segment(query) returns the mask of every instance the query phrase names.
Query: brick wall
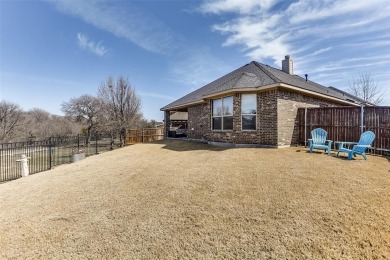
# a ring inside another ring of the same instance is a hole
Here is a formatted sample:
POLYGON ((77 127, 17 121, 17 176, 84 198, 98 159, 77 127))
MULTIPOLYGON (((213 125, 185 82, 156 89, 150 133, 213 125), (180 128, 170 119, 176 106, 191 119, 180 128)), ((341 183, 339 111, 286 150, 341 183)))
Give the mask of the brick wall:
MULTIPOLYGON (((240 144, 260 144, 259 137, 259 131, 241 131, 241 95, 236 93, 233 97, 233 130, 227 130, 221 131, 215 130, 211 130, 211 125, 208 129, 210 130, 205 132, 205 138, 210 141, 215 142, 222 142, 240 144)), ((209 122, 211 122, 211 112, 210 113, 210 117, 209 122)), ((209 106, 211 111, 211 100, 209 106)))
POLYGON ((165 128, 164 135, 166 137, 168 137, 168 132, 170 128, 170 111, 166 110, 164 112, 164 122, 165 126, 164 124, 165 128))
MULTIPOLYGON (((237 127, 239 119, 239 113, 238 108, 239 110, 240 100, 238 94, 233 95, 233 130, 219 130, 207 131, 206 136, 209 141, 217 142, 236 143, 237 127)), ((210 103, 210 108, 211 106, 212 102, 211 100, 210 103)))
POLYGON ((260 136, 260 140, 258 141, 262 144, 276 146, 278 138, 277 130, 278 132, 277 123, 277 98, 278 94, 277 90, 270 90, 272 91, 263 92, 258 94, 258 111, 257 109, 258 115, 258 126, 257 126, 260 136))
MULTIPOLYGON (((241 131, 241 94, 235 94, 233 97, 233 130, 227 131, 219 131, 211 130, 211 100, 203 104, 188 107, 188 138, 203 139, 214 142, 222 142, 240 144, 257 144, 273 146, 285 146, 298 143, 298 128, 297 111, 299 107, 309 107, 334 106, 336 103, 329 102, 316 98, 305 96, 301 94, 284 90, 276 89, 257 94, 257 131, 241 131)), ((165 120, 169 124, 169 119, 166 112, 165 120)))
POLYGON ((211 130, 211 107, 209 102, 207 103, 188 107, 188 132, 187 136, 190 138, 194 138, 199 139, 205 138, 206 133, 211 130))

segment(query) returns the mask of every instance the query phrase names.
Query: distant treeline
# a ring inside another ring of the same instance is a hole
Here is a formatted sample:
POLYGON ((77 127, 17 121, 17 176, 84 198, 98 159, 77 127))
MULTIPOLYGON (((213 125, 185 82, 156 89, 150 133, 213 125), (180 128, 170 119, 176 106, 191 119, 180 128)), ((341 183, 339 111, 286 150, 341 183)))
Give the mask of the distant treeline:
POLYGON ((54 115, 44 110, 37 108, 25 111, 17 104, 9 101, 0 100, 0 143, 44 139, 50 137, 55 137, 82 134, 89 139, 92 134, 99 133, 109 133, 119 137, 122 143, 124 142, 128 128, 147 128, 154 127, 159 123, 154 120, 149 121, 143 118, 141 111, 141 101, 134 89, 125 78, 121 76, 115 81, 111 76, 105 82, 104 80, 99 88, 97 96, 86 94, 62 103, 61 107, 65 116, 54 115))

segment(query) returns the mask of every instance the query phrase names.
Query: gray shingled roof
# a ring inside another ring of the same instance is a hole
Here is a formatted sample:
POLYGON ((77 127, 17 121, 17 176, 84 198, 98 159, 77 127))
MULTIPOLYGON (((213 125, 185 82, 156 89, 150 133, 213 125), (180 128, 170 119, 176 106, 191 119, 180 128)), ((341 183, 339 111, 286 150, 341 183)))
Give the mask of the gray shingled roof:
POLYGON ((213 95, 222 92, 230 90, 246 88, 256 88, 271 85, 277 83, 282 83, 297 87, 306 90, 318 93, 346 101, 358 103, 362 103, 362 100, 349 94, 347 96, 344 91, 339 91, 338 89, 326 87, 296 75, 292 75, 267 65, 253 61, 250 63, 245 65, 198 89, 161 108, 161 110, 164 110, 175 107, 184 106, 187 104, 202 101, 205 96, 213 95))

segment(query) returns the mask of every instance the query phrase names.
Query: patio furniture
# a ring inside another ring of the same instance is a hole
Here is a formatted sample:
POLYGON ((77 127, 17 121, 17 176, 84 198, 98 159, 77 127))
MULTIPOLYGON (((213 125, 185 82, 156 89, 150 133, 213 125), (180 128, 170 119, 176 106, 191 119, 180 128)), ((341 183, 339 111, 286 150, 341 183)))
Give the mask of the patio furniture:
POLYGON ((344 152, 348 154, 348 160, 351 160, 353 155, 355 158, 357 154, 358 154, 363 156, 365 160, 367 159, 365 151, 366 151, 366 149, 371 147, 371 145, 375 138, 375 134, 371 131, 367 131, 362 134, 358 143, 350 142, 341 142, 339 148, 337 155, 338 158, 340 152, 344 152), (352 144, 353 145, 352 149, 345 148, 344 146, 346 145, 350 145, 352 144))
POLYGON ((317 128, 311 131, 311 139, 308 139, 310 148, 310 153, 312 153, 313 149, 321 149, 328 153, 328 157, 330 154, 332 141, 326 139, 327 137, 327 133, 324 129, 320 128, 317 128))

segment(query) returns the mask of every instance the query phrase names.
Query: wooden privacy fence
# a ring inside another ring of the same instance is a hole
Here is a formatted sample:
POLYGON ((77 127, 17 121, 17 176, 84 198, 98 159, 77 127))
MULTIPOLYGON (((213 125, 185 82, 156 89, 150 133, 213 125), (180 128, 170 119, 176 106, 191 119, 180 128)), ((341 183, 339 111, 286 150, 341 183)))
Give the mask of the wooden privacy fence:
POLYGON ((383 154, 383 152, 390 152, 390 107, 365 107, 333 107, 311 108, 298 108, 298 143, 306 145, 307 139, 311 138, 310 132, 316 128, 324 128, 328 133, 328 139, 335 141, 333 142, 342 141, 357 142, 362 132, 369 130, 375 133, 376 138, 372 146, 375 153, 383 154))
POLYGON ((164 136, 163 128, 147 128, 143 129, 132 129, 128 130, 128 133, 127 140, 126 144, 131 144, 149 142, 158 140, 162 140, 164 136))

